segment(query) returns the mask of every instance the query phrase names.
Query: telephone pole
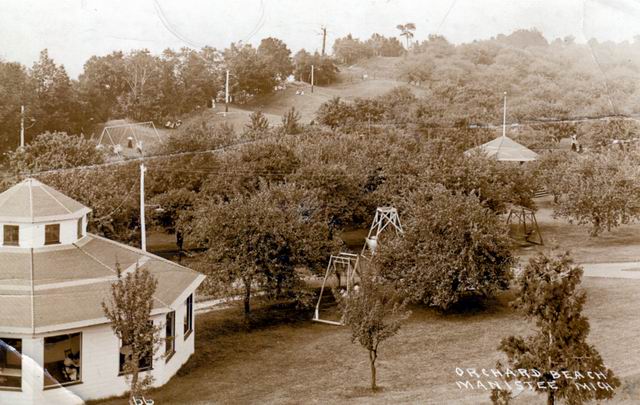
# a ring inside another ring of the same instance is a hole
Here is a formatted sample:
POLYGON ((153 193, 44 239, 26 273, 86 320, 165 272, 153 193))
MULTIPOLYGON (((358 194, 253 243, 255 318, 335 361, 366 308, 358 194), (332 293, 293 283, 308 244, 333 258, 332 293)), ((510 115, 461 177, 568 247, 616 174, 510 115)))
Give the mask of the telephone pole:
POLYGON ((146 252, 146 233, 145 212, 145 208, 144 185, 144 174, 146 170, 144 163, 140 163, 140 214, 141 236, 141 249, 146 252))
POLYGON ((327 34, 327 30, 326 26, 322 26, 321 29, 323 38, 322 41, 322 50, 321 55, 324 56, 325 56, 326 41, 327 34))
POLYGON ((504 94, 504 98, 503 115, 503 137, 506 136, 506 115, 507 97, 507 93, 505 90, 504 94))
POLYGON ((225 96, 225 115, 228 111, 229 95, 229 79, 230 73, 228 69, 226 71, 225 96))
POLYGON ((314 65, 311 65, 311 93, 315 92, 314 91, 314 65))
POLYGON ((20 131, 20 147, 24 147, 24 138, 25 132, 24 123, 25 109, 24 105, 21 105, 21 112, 20 131))

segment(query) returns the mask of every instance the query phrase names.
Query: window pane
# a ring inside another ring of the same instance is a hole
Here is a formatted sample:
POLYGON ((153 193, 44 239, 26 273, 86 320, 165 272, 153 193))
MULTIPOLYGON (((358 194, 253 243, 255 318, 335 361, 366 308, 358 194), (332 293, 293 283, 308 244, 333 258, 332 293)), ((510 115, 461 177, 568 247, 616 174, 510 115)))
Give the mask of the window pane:
POLYGON ((11 246, 19 246, 19 226, 13 225, 4 225, 3 227, 4 241, 4 245, 11 246))
POLYGON ((44 387, 81 381, 81 333, 75 333, 75 334, 46 337, 44 340, 44 366, 45 370, 44 383, 44 387))
POLYGON ((193 329, 193 295, 190 295, 187 299, 185 304, 186 310, 185 316, 184 319, 184 332, 185 338, 193 329))
POLYGON ((171 311, 166 316, 166 324, 165 349, 166 353, 170 353, 174 352, 175 348, 175 311, 171 311))
POLYGON ((59 238, 60 230, 60 225, 58 224, 48 224, 50 225, 45 225, 45 245, 52 244, 56 244, 60 243, 60 236, 59 238))
POLYGON ((21 343, 21 339, 0 338, 0 387, 20 389, 22 377, 21 374, 22 365, 21 356, 22 350, 21 343))

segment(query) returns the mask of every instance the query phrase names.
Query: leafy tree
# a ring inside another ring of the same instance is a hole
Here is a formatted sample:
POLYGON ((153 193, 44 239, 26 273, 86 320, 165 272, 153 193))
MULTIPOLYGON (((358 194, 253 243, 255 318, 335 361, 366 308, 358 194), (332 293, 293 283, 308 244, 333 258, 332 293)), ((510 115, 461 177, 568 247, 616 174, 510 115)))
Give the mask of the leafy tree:
POLYGON ((337 294, 337 299, 343 315, 343 322, 351 328, 351 343, 357 342, 368 351, 371 374, 371 391, 377 391, 376 377, 376 361, 378 357, 380 344, 397 334, 403 321, 407 319, 410 314, 406 309, 406 301, 401 300, 392 286, 375 277, 374 270, 362 268, 360 272, 360 284, 348 294, 341 295, 337 294))
POLYGON ((169 136, 164 141, 157 153, 166 154, 172 154, 186 152, 206 151, 238 143, 240 139, 231 126, 224 123, 220 124, 214 123, 204 117, 199 117, 185 123, 179 128, 171 132, 169 136))
POLYGON ((511 336, 503 339, 498 348, 507 355, 509 367, 516 369, 538 370, 540 375, 518 376, 521 380, 531 382, 536 392, 547 392, 547 404, 552 405, 558 400, 564 399, 568 404, 581 404, 594 400, 598 401, 612 398, 620 382, 613 372, 605 366, 602 358, 596 349, 586 341, 590 329, 588 320, 582 313, 587 293, 578 289, 583 272, 581 268, 573 265, 573 261, 568 254, 549 257, 541 253, 531 259, 518 279, 518 288, 517 297, 513 304, 526 318, 535 321, 537 332, 529 337, 511 336), (578 384, 594 383, 598 390, 581 388, 578 384), (558 389, 550 388, 550 383, 554 384, 558 389), (570 379, 560 373, 571 375, 570 379), (542 388, 537 383, 543 383, 542 388))
POLYGON ((373 56, 374 52, 372 48, 358 39, 353 37, 350 33, 345 38, 338 38, 334 41, 333 48, 333 52, 337 59, 346 64, 352 64, 360 60, 373 56))
POLYGON ((399 56, 404 52, 404 48, 398 39, 394 37, 388 38, 379 34, 375 33, 366 41, 366 45, 373 51, 374 55, 378 56, 389 57, 395 57, 399 56))
POLYGON ((578 157, 569 163, 564 169, 561 176, 557 179, 556 192, 560 193, 557 205, 554 210, 554 215, 567 218, 580 224, 591 224, 591 235, 596 236, 605 228, 609 231, 613 228, 640 218, 640 185, 638 181, 637 166, 629 156, 614 152, 602 154, 586 154, 578 157))
MULTIPOLYGON (((0 104, 0 121, 2 124, 0 127, 0 153, 1 153, 19 146, 20 142, 19 138, 21 105, 26 105, 27 126, 31 125, 28 118, 33 117, 34 113, 32 102, 33 94, 33 84, 25 67, 18 63, 8 62, 4 62, 0 60, 0 99, 3 101, 0 104)), ((26 131, 27 135, 32 131, 26 131)))
POLYGON ((64 169, 104 163, 105 159, 104 153, 96 147, 95 143, 86 140, 80 136, 68 135, 62 132, 40 134, 35 140, 21 148, 7 154, 11 171, 18 173, 30 173, 55 169, 64 169))
POLYGON ((111 328, 129 352, 125 359, 124 371, 130 381, 129 402, 133 405, 133 398, 142 394, 153 383, 153 378, 150 373, 140 379, 139 374, 141 361, 149 356, 153 357, 157 349, 161 327, 154 325, 151 319, 151 310, 153 309, 154 295, 157 285, 157 281, 147 269, 141 269, 136 266, 135 270, 123 276, 119 265, 116 265, 118 280, 111 286, 111 295, 108 302, 103 301, 102 306, 105 316, 109 319, 111 328))
POLYGON ((34 87, 34 104, 32 111, 36 119, 35 125, 30 133, 41 133, 47 131, 63 131, 76 132, 80 129, 74 126, 73 113, 77 106, 77 100, 70 80, 63 66, 56 64, 49 56, 46 48, 40 54, 39 60, 32 67, 30 74, 34 87))
POLYGON ((428 185, 410 195, 402 214, 405 233, 403 237, 384 241, 379 248, 381 275, 394 284, 401 293, 413 302, 422 302, 446 310, 466 296, 473 295, 489 296, 508 287, 511 276, 511 268, 515 262, 510 250, 510 243, 505 226, 495 214, 481 205, 477 197, 454 194, 443 187, 428 185))
POLYGON ((408 23, 404 24, 400 24, 395 27, 401 32, 399 36, 404 36, 406 40, 406 49, 409 50, 409 45, 410 41, 414 36, 414 32, 416 29, 416 25, 413 23, 408 23))
POLYGON ((314 84, 319 85, 326 85, 334 83, 337 79, 338 68, 332 58, 328 56, 322 56, 316 52, 316 53, 312 55, 302 48, 294 57, 294 76, 296 80, 310 83, 311 79, 311 66, 314 65, 314 84))
POLYGON ((218 280, 217 290, 232 290, 235 283, 241 283, 243 291, 245 316, 249 317, 251 310, 251 300, 253 288, 258 287, 264 290, 269 298, 281 297, 286 291, 298 296, 304 291, 295 267, 306 266, 315 271, 323 267, 328 254, 334 250, 336 243, 327 239, 327 226, 318 218, 319 210, 318 203, 313 195, 292 185, 276 185, 262 187, 252 195, 238 194, 227 201, 211 198, 202 200, 188 216, 183 216, 183 228, 193 245, 207 248, 200 260, 212 280, 218 280))
POLYGON ((296 108, 292 106, 282 117, 282 127, 285 134, 297 134, 302 132, 302 128, 300 124, 301 116, 299 112, 294 109, 296 108))
POLYGON ((333 130, 341 126, 346 125, 347 122, 354 119, 355 114, 352 106, 343 101, 337 96, 322 104, 316 113, 317 118, 319 123, 329 126, 333 130))
POLYGON ((112 118, 117 109, 119 98, 123 96, 128 90, 128 86, 125 79, 126 75, 125 66, 125 56, 123 52, 119 51, 115 51, 110 54, 103 56, 92 56, 85 62, 83 70, 79 77, 79 96, 83 100, 85 109, 95 123, 105 122, 112 118))
POLYGON ((224 62, 231 74, 231 90, 235 97, 240 101, 261 94, 266 94, 272 91, 278 82, 278 72, 272 71, 267 67, 267 60, 259 55, 257 50, 248 44, 231 44, 230 48, 224 50, 224 62))
POLYGON ((278 81, 284 81, 287 77, 293 73, 293 66, 291 56, 291 52, 285 43, 279 39, 271 37, 262 39, 257 51, 258 56, 263 59, 267 69, 269 70, 278 81))

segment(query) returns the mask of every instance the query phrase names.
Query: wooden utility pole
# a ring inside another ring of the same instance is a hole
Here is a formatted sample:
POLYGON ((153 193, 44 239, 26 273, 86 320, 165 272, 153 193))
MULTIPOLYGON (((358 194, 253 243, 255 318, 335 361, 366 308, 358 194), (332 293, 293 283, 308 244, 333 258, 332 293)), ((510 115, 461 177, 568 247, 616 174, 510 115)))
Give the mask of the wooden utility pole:
POLYGON ((144 174, 146 170, 144 163, 140 163, 140 214, 141 236, 141 249, 146 252, 146 233, 145 210, 144 184, 144 174))
POLYGON ((322 26, 321 29, 323 38, 322 41, 322 50, 321 55, 324 56, 325 56, 326 41, 327 34, 327 30, 326 26, 322 26))
POLYGON ((229 95, 229 78, 230 74, 229 70, 226 70, 226 74, 225 93, 225 113, 229 112, 228 111, 229 95))
POLYGON ((25 109, 24 105, 21 105, 21 112, 20 131, 20 147, 24 147, 24 140, 25 132, 24 123, 25 109))
POLYGON ((506 136, 506 107, 507 97, 507 93, 505 90, 504 94, 504 98, 503 115, 503 129, 502 133, 503 137, 506 136))
POLYGON ((311 65, 311 93, 315 92, 314 91, 314 65, 311 65))

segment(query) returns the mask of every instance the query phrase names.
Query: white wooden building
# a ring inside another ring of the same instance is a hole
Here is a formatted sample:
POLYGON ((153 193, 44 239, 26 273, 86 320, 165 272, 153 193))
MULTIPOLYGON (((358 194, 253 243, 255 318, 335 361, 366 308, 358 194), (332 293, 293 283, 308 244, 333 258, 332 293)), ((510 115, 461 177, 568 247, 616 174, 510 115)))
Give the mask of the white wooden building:
POLYGON ((33 179, 28 179, 0 194, 0 404, 66 404, 124 394, 128 388, 122 368, 128 347, 115 336, 100 304, 108 300, 112 283, 116 280, 116 261, 124 272, 133 270, 136 265, 149 270, 158 281, 152 317, 155 324, 162 327, 162 343, 155 358, 146 358, 141 364, 155 379, 155 386, 164 385, 188 359, 194 351, 194 316, 193 307, 195 290, 205 277, 201 274, 154 255, 86 232, 88 208, 57 191, 33 179))

